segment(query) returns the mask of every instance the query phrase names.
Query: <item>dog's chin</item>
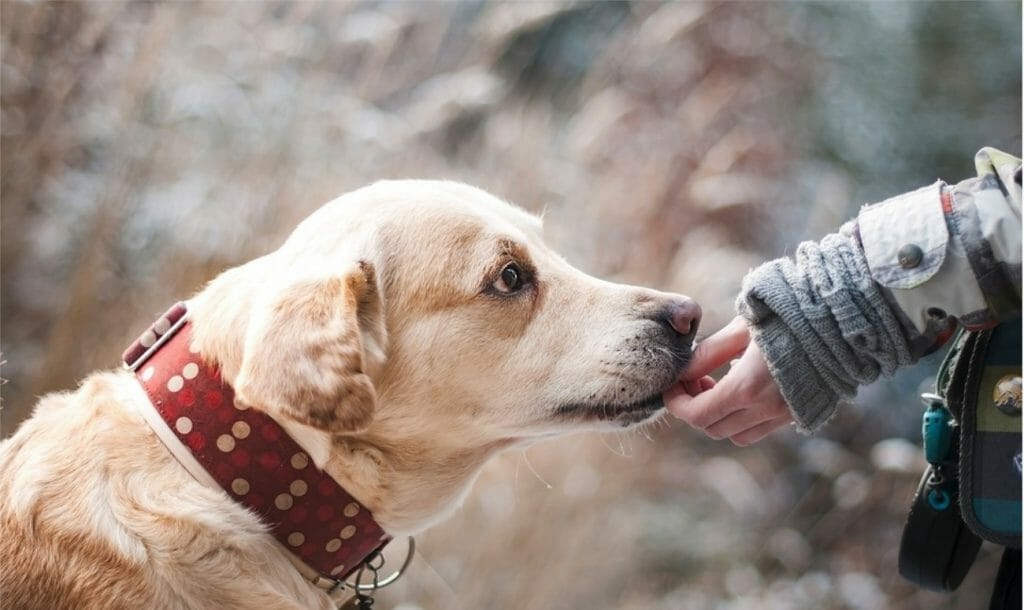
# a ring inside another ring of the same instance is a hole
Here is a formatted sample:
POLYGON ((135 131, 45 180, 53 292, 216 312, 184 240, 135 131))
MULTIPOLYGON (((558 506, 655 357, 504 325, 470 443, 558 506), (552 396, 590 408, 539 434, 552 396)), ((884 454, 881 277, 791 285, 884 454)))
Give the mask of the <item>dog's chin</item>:
POLYGON ((663 393, 675 383, 690 361, 691 352, 688 348, 670 351, 671 359, 664 368, 648 378, 647 391, 653 391, 641 400, 618 402, 614 401, 604 402, 583 401, 566 403, 559 406, 553 412, 554 419, 587 428, 599 427, 603 424, 627 428, 649 421, 664 413, 663 393))
POLYGON ((555 411, 555 415, 558 419, 581 423, 591 423, 606 422, 621 427, 629 427, 643 423, 662 413, 664 408, 662 393, 658 392, 642 400, 630 403, 616 404, 611 403, 601 404, 573 403, 560 406, 555 411))

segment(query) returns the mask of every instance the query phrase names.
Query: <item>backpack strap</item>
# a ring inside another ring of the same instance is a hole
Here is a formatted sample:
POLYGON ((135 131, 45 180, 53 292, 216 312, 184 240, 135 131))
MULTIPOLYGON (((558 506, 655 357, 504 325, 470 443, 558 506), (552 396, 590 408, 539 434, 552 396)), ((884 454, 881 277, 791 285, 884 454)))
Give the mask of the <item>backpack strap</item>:
POLYGON ((1021 337, 1022 327, 1020 318, 1001 324, 993 329, 978 332, 964 355, 964 374, 962 391, 956 396, 961 414, 960 457, 959 464, 961 485, 960 506, 965 522, 977 535, 996 544, 1017 549, 1021 548, 1021 337))

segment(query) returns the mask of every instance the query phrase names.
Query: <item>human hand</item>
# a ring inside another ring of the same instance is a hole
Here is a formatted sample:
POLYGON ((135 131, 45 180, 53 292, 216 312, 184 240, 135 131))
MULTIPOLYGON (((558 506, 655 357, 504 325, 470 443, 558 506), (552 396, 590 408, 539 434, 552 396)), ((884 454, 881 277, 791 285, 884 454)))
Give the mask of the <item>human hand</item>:
POLYGON ((772 377, 756 342, 752 341, 745 320, 737 316, 726 327, 703 340, 694 351, 693 358, 677 384, 665 392, 664 398, 667 409, 671 414, 716 440, 727 438, 740 447, 755 443, 774 430, 793 421, 790 411, 772 377), (731 360, 731 369, 717 383, 707 374, 731 360))

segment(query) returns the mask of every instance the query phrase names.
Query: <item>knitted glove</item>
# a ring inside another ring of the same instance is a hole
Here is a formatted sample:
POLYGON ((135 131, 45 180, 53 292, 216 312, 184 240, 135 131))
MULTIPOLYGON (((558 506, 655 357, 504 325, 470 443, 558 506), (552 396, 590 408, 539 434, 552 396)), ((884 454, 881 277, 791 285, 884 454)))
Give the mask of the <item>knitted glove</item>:
POLYGON ((747 319, 754 339, 764 355, 769 368, 801 431, 809 432, 818 428, 831 418, 841 400, 853 398, 858 385, 870 383, 882 375, 891 375, 897 368, 915 362, 906 331, 879 286, 872 279, 863 252, 852 233, 852 225, 847 225, 839 233, 828 235, 820 243, 806 242, 799 245, 794 259, 782 258, 761 265, 746 276, 736 306, 739 314, 747 319))

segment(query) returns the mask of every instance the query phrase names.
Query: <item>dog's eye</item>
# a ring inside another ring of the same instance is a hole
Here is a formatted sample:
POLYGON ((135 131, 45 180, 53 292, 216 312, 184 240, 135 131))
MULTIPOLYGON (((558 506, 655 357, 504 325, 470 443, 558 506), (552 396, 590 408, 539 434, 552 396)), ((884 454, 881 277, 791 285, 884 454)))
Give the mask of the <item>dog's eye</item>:
POLYGON ((498 291, 505 294, 511 294, 521 289, 523 285, 523 273, 521 268, 515 263, 508 263, 502 270, 498 279, 494 282, 493 287, 498 291))

